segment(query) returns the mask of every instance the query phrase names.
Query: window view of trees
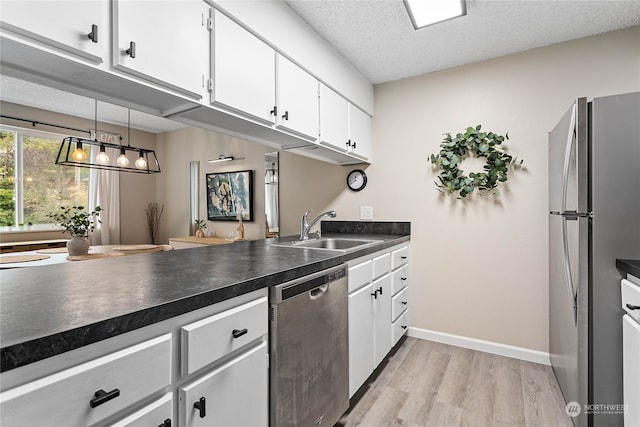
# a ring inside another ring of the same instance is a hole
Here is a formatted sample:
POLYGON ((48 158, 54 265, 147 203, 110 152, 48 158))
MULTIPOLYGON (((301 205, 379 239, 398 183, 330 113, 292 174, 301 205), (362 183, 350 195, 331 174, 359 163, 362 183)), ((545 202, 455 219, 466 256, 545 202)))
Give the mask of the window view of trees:
POLYGON ((51 222, 46 215, 62 206, 87 206, 89 174, 89 169, 54 165, 61 140, 21 133, 2 130, 0 134, 0 172, 2 181, 0 187, 0 226, 15 225, 21 217, 23 223, 41 224, 51 222), (17 201, 16 180, 23 182, 22 202, 23 212, 16 212, 20 205, 17 201), (22 136, 22 144, 16 144, 16 139, 22 136), (18 168, 22 157, 22 169, 18 168))

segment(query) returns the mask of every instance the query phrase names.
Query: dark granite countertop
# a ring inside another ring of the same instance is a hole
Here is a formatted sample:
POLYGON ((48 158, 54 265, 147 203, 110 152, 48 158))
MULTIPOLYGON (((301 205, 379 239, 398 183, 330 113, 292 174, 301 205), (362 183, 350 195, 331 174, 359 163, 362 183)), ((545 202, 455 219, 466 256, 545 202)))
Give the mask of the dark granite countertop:
POLYGON ((616 267, 621 271, 627 274, 630 274, 640 279, 640 260, 620 259, 616 259, 616 267))
POLYGON ((337 233, 358 238, 367 237, 382 240, 378 244, 350 253, 322 250, 291 248, 272 246, 278 239, 238 242, 232 244, 136 255, 29 268, 20 268, 2 271, 0 285, 0 372, 6 371, 149 325, 259 289, 268 287, 339 265, 351 260, 410 240, 410 223, 370 223, 326 221, 321 223, 324 237, 337 233))

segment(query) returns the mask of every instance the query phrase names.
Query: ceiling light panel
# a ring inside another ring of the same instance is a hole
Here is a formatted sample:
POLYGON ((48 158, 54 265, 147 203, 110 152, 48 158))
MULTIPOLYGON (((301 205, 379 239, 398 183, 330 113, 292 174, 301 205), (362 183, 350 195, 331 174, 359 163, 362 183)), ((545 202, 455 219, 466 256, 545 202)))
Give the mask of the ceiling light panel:
POLYGON ((440 22, 465 15, 466 11, 464 0, 404 0, 404 2, 415 29, 418 29, 440 22))

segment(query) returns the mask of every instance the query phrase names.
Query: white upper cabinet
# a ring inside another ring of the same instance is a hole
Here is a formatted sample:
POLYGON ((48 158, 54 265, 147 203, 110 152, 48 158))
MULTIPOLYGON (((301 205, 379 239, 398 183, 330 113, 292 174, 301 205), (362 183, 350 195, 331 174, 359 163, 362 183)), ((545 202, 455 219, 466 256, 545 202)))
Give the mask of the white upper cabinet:
POLYGON ((320 143, 342 151, 346 152, 348 148, 347 144, 349 141, 349 120, 348 116, 349 106, 347 101, 334 91, 322 84, 321 83, 320 88, 320 143))
POLYGON ((276 55, 276 67, 277 121, 277 127, 317 142, 319 131, 319 95, 318 82, 314 77, 280 54, 276 55))
POLYGON ((371 117, 353 105, 336 92, 321 84, 320 89, 320 143, 365 160, 370 159, 372 138, 371 123, 371 117))
POLYGON ((273 125, 275 121, 276 106, 275 95, 275 50, 219 11, 214 10, 212 38, 212 62, 211 66, 212 80, 212 103, 253 119, 265 124, 273 125))
POLYGON ((82 1, 41 1, 3 0, 1 6, 0 27, 12 33, 27 37, 53 48, 72 54, 98 64, 102 63, 108 41, 108 34, 109 12, 107 0, 82 1))
POLYGON ((348 150, 350 153, 366 159, 371 163, 372 157, 372 120, 370 116, 352 104, 349 104, 349 127, 350 145, 348 150))
MULTIPOLYGON (((122 0, 114 0, 112 4, 113 10, 113 63, 115 68, 137 76, 192 97, 200 99, 204 91, 204 76, 206 69, 206 54, 208 43, 207 20, 209 16, 209 7, 202 0, 165 1, 153 2, 122 0)), ((79 4, 93 2, 73 2, 79 4)))

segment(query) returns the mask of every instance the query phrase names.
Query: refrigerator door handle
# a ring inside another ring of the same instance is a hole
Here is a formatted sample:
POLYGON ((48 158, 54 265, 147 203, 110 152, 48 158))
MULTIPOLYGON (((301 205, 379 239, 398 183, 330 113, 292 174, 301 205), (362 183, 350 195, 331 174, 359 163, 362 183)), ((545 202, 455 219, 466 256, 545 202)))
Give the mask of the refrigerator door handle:
POLYGON ((565 277, 566 281, 566 286, 572 306, 573 314, 574 324, 577 325, 577 294, 575 290, 573 279, 571 271, 571 264, 569 254, 568 242, 567 235, 567 226, 566 221, 569 220, 565 217, 562 217, 562 234, 563 246, 562 244, 563 252, 565 277))
POLYGON ((567 209, 567 199, 566 201, 571 155, 573 145, 574 137, 576 133, 576 104, 574 103, 572 110, 569 128, 565 150, 565 154, 563 167, 562 190, 562 212, 565 212, 567 209))

